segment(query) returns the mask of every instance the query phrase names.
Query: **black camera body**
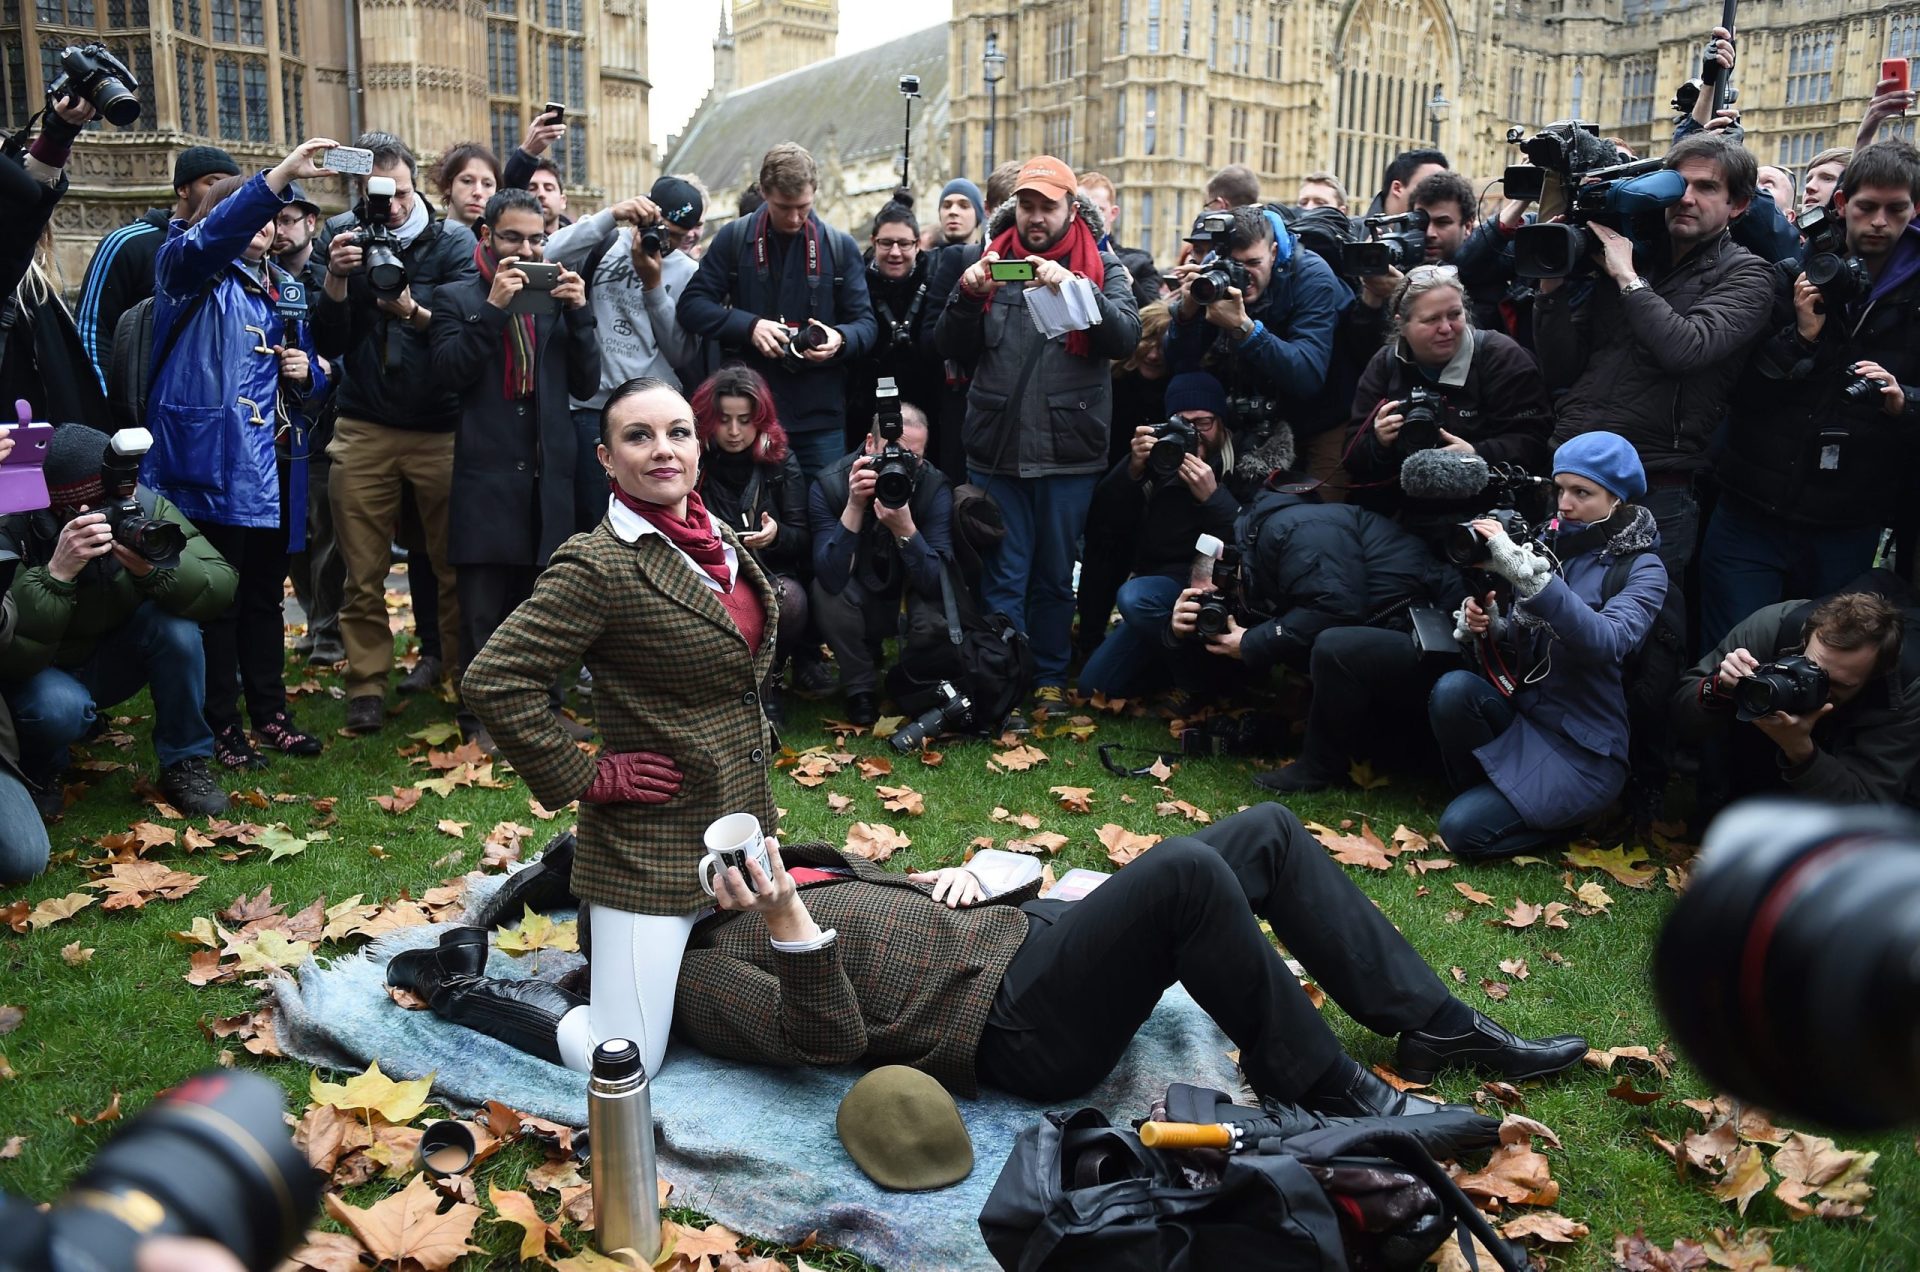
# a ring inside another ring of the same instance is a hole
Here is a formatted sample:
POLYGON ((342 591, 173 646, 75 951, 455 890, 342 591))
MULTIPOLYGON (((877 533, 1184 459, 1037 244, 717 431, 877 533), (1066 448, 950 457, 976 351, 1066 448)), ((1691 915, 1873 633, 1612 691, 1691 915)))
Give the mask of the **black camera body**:
POLYGON ((1440 433, 1445 415, 1445 396, 1421 383, 1410 387, 1399 411, 1404 421, 1395 442, 1403 453, 1432 449, 1441 445, 1440 433))
POLYGON ((108 121, 121 128, 132 127, 141 117, 141 106, 135 95, 141 83, 125 64, 102 44, 91 43, 64 49, 60 59, 61 74, 46 87, 49 102, 64 96, 77 96, 87 101, 108 121))
POLYGON ((1634 160, 1599 135, 1598 126, 1578 119, 1553 122, 1529 137, 1521 127, 1510 128, 1505 137, 1531 160, 1531 164, 1506 167, 1502 184, 1507 197, 1539 202, 1540 220, 1517 231, 1514 240, 1514 273, 1525 278, 1588 277, 1595 268, 1590 256, 1598 241, 1588 226, 1601 223, 1631 239, 1634 219, 1676 203, 1684 192, 1686 182, 1657 159, 1634 160), (1548 219, 1563 214, 1564 222, 1548 219))
POLYGON ((186 545, 186 534, 179 525, 147 516, 134 495, 142 459, 151 446, 151 436, 146 429, 124 429, 114 434, 103 451, 101 473, 105 498, 96 510, 103 515, 116 543, 141 556, 158 568, 169 569, 177 567, 186 545))
POLYGON ((402 255, 402 246, 390 223, 393 200, 397 192, 392 177, 367 177, 365 194, 356 223, 356 240, 363 250, 363 265, 370 287, 377 297, 389 300, 408 287, 408 270, 402 255))
POLYGON ((1864 261, 1856 256, 1824 251, 1810 254, 1804 259, 1803 270, 1808 282, 1819 288, 1822 312, 1833 312, 1868 295, 1872 288, 1872 279, 1864 261))
POLYGON ((1235 430, 1261 435, 1263 440, 1265 432, 1280 417, 1282 410, 1279 400, 1274 397, 1252 392, 1229 394, 1227 400, 1226 423, 1235 430))
POLYGON ((904 428, 897 385, 893 377, 881 377, 876 386, 876 432, 884 444, 880 452, 862 461, 876 472, 875 499, 888 508, 901 508, 909 503, 919 482, 921 471, 921 458, 900 444, 904 428))
POLYGON ((1221 635, 1227 631, 1233 615, 1234 607, 1230 596, 1217 588, 1198 595, 1199 610, 1195 620, 1195 630, 1200 637, 1205 638, 1221 635))
POLYGON ((1734 686, 1732 693, 1738 720, 1749 721, 1777 712, 1804 715, 1817 710, 1827 701, 1830 685, 1828 673, 1802 654, 1795 654, 1764 664, 1734 686))
POLYGON ((1426 231, 1431 217, 1424 209, 1414 209, 1404 213, 1366 217, 1363 223, 1368 234, 1365 240, 1343 244, 1341 248, 1341 272, 1352 276, 1379 276, 1395 269, 1405 272, 1426 261, 1426 231))
POLYGON ((1884 399, 1883 382, 1870 376, 1850 373, 1848 381, 1842 388, 1842 396, 1848 402, 1865 406, 1877 407, 1884 399))
POLYGON ((825 347, 828 340, 827 328, 809 322, 789 329, 789 340, 782 355, 783 364, 790 370, 799 370, 807 365, 803 355, 808 352, 825 347))
POLYGON ((1199 453, 1199 440, 1196 425, 1176 415, 1153 426, 1153 443, 1145 463, 1146 474, 1152 481, 1163 482, 1172 479, 1177 473, 1185 456, 1199 453))
POLYGON ((659 257, 664 255, 666 250, 664 237, 659 226, 655 224, 642 227, 639 233, 639 246, 644 253, 650 256, 659 257))
POLYGON ((1476 518, 1456 525, 1444 534, 1444 550, 1449 561, 1462 568, 1481 566, 1491 559, 1490 542, 1472 524, 1473 520, 1490 519, 1501 525, 1508 538, 1517 542, 1530 537, 1531 529, 1523 515, 1514 507, 1496 507, 1476 518))
POLYGON ((917 749, 925 742, 946 733, 971 730, 976 727, 975 708, 971 699, 948 681, 943 680, 934 687, 937 702, 915 719, 903 726, 889 738, 890 745, 898 752, 905 754, 917 749))
POLYGON ((1206 305, 1227 297, 1228 289, 1237 289, 1244 294, 1251 284, 1251 276, 1246 266, 1240 262, 1222 255, 1207 262, 1198 274, 1194 275, 1189 282, 1189 293, 1199 304, 1206 305))

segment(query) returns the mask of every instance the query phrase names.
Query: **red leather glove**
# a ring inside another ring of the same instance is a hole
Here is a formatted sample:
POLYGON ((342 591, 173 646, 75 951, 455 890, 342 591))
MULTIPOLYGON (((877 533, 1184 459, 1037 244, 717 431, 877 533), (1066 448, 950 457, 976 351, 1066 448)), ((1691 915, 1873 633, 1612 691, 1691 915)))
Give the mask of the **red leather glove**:
POLYGON ((597 759, 595 776, 580 800, 586 803, 606 803, 629 802, 645 804, 663 804, 679 792, 683 774, 669 757, 651 752, 601 754, 597 759))

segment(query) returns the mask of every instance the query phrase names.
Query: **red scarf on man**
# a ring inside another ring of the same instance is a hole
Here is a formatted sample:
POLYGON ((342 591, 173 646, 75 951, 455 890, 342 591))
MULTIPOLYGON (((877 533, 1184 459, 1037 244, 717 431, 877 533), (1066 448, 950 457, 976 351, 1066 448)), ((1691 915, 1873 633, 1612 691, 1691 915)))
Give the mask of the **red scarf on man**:
POLYGON ((616 501, 645 520, 721 586, 717 594, 752 651, 757 653, 765 633, 766 613, 758 595, 751 586, 737 586, 739 580, 728 576, 724 546, 718 535, 710 515, 698 493, 689 491, 685 518, 677 517, 664 507, 638 499, 621 488, 616 480, 609 478, 609 486, 616 501))
MULTIPOLYGON (((510 315, 503 336, 503 353, 505 370, 502 387, 504 396, 509 400, 524 400, 534 397, 536 333, 533 314, 510 315)), ((490 287, 498 268, 498 260, 485 245, 476 244, 474 259, 483 281, 490 287)))
MULTIPOLYGON (((1104 267, 1095 236, 1080 216, 1077 205, 1069 208, 1068 230, 1052 248, 1038 253, 1030 252, 1020 240, 1017 221, 993 239, 985 250, 996 254, 1001 261, 1022 260, 1031 254, 1063 264, 1073 274, 1087 279, 1097 289, 1104 286, 1104 267)), ((1085 330, 1068 333, 1065 344, 1069 353, 1084 357, 1091 354, 1091 335, 1085 330)))

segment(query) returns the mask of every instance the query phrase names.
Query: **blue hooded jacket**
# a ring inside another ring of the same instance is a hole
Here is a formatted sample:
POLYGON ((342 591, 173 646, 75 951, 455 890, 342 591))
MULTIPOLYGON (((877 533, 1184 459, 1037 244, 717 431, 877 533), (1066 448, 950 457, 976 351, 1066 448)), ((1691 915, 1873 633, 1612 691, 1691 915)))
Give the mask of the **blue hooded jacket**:
MULTIPOLYGON (((289 276, 270 266, 270 291, 240 263, 250 240, 286 203, 260 172, 195 225, 174 219, 155 261, 154 355, 157 360, 175 325, 185 316, 186 325, 173 339, 165 360, 153 366, 146 425, 154 442, 142 466, 141 482, 173 502, 191 521, 252 528, 278 528, 282 522, 274 438, 283 421, 278 357, 271 346, 287 344, 287 321, 276 312, 277 289, 289 276)), ((324 399, 327 382, 314 352, 309 322, 299 322, 295 339, 312 360, 312 383, 301 397, 283 403, 288 413, 324 399)))

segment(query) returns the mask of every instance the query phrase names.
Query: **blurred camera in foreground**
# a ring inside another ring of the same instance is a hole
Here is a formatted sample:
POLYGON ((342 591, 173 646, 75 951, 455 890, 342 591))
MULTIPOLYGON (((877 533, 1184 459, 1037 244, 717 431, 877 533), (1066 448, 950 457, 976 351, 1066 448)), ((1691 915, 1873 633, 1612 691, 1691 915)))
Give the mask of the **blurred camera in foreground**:
POLYGON ((1892 808, 1827 806, 1768 798, 1737 804, 1713 822, 1691 881, 1659 937, 1652 968, 1660 1007, 1681 1048, 1711 1081, 1734 1096, 1780 1114, 1814 1119, 1837 1129, 1867 1132, 1920 1121, 1920 821, 1911 812, 1892 808))
POLYGON ((283 1118, 285 1103, 280 1085, 255 1073, 218 1070, 196 1076, 163 1095, 102 1147, 70 1190, 42 1214, 27 1204, 0 1199, 0 1272, 23 1268, 56 1272, 101 1272, 134 1268, 139 1243, 163 1235, 213 1240, 255 1272, 271 1269, 300 1241, 319 1200, 321 1178, 292 1142, 283 1118))

